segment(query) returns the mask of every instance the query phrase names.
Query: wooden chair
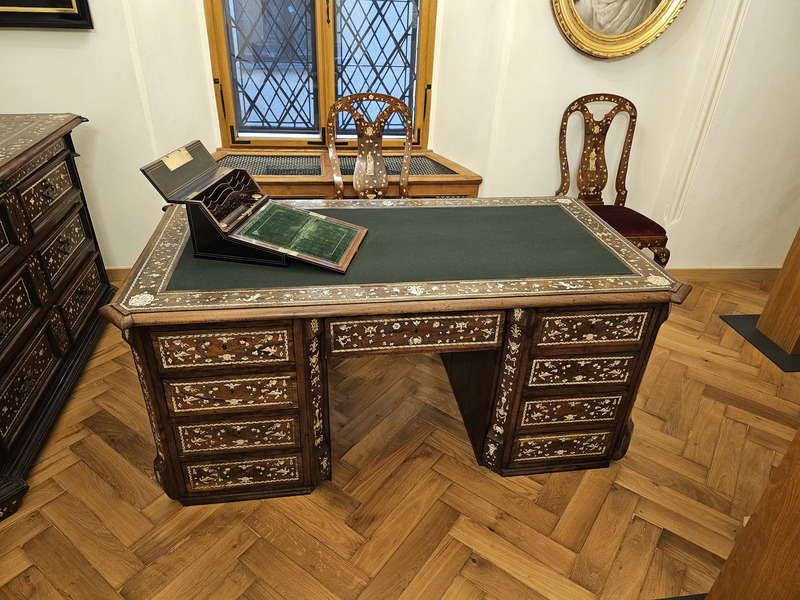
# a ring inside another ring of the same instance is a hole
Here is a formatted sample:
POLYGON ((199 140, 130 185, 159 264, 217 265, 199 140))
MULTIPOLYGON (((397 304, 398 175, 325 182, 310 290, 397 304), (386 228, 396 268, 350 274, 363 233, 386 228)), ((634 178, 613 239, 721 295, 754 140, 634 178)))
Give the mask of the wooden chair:
POLYGON ((559 147, 561 172, 561 185, 555 194, 566 195, 570 187, 570 175, 566 147, 567 120, 574 112, 581 112, 584 122, 584 144, 577 175, 578 198, 583 200, 590 209, 628 240, 640 248, 646 247, 652 251, 656 262, 663 267, 667 264, 670 254, 666 247, 667 237, 665 229, 649 218, 626 206, 627 191, 625 183, 631 146, 636 122, 636 109, 630 101, 620 96, 609 94, 594 94, 581 97, 571 103, 565 111, 561 122, 559 147), (616 178, 616 198, 613 205, 604 204, 602 195, 608 179, 608 170, 605 155, 606 135, 613 120, 619 113, 627 113, 629 117, 628 125, 616 178), (595 119, 588 105, 601 102, 615 104, 599 121, 595 119))
POLYGON ((382 139, 385 126, 390 117, 395 113, 399 113, 405 120, 405 136, 403 158, 399 178, 399 196, 404 199, 409 197, 408 185, 410 169, 412 141, 412 122, 410 108, 400 100, 389 95, 374 93, 362 93, 346 96, 338 100, 331 106, 327 121, 326 140, 335 186, 335 198, 339 199, 343 197, 344 187, 339 160, 336 149, 336 127, 337 117, 340 112, 348 112, 352 117, 355 124, 358 142, 358 146, 353 179, 353 186, 358 198, 379 198, 384 197, 388 188, 388 176, 382 153, 382 139), (370 121, 355 108, 360 104, 375 101, 387 105, 374 121, 370 121))

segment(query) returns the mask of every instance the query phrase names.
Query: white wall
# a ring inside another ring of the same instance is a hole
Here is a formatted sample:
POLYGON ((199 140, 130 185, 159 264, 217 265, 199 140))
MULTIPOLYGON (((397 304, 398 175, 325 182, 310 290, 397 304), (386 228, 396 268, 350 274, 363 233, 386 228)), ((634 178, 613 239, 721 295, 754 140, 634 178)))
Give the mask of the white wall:
POLYGON ((667 227, 672 255, 670 267, 780 267, 800 222, 800 184, 795 163, 800 147, 800 115, 793 103, 800 95, 800 37, 793 30, 800 21, 800 2, 781 0, 766 3, 743 0, 689 1, 673 25, 651 45, 630 57, 608 60, 589 57, 572 48, 560 35, 547 0, 439 0, 437 61, 434 76, 432 148, 483 175, 482 196, 552 195, 560 183, 557 155, 558 128, 563 111, 570 102, 581 95, 598 92, 618 93, 632 100, 638 108, 638 122, 628 174, 628 204, 667 227))
POLYGON ((138 170, 141 166, 191 140, 200 138, 212 150, 220 145, 203 12, 201 0, 124 0, 112 2, 93 0, 89 3, 95 29, 81 30, 0 29, 0 113, 72 112, 90 119, 73 131, 73 141, 81 157, 76 160, 99 243, 107 267, 132 266, 161 217, 162 199, 138 170))
MULTIPOLYGON (((607 90, 628 97, 637 105, 639 117, 628 177, 629 204, 668 227, 673 267, 775 267, 781 264, 800 221, 797 169, 800 117, 793 102, 800 94, 800 38, 794 30, 800 19, 800 4, 792 0, 757 2, 750 0, 690 0, 674 24, 654 44, 631 56, 612 60, 591 59, 571 47, 560 35, 547 0, 439 0, 433 97, 432 148, 483 175, 482 195, 549 195, 558 187, 557 136, 561 115, 568 102, 583 94, 607 90)), ((163 201, 139 172, 140 166, 192 139, 201 139, 209 149, 219 143, 202 0, 91 0, 93 31, 0 29, 0 112, 73 112, 91 119, 74 131, 79 167, 103 256, 108 267, 132 266, 160 217, 163 201)))

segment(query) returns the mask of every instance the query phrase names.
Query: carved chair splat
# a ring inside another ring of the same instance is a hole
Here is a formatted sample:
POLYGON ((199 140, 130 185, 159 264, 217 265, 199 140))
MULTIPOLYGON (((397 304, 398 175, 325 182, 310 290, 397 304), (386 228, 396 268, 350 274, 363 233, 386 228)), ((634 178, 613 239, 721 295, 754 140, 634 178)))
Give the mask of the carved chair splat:
POLYGON ((337 116, 341 112, 348 112, 354 120, 358 141, 358 146, 353 177, 353 185, 358 198, 379 198, 384 197, 388 188, 388 176, 382 152, 382 140, 385 127, 390 117, 395 113, 399 113, 405 121, 405 133, 403 157, 399 178, 399 196, 404 199, 409 197, 408 183, 410 171, 412 140, 412 129, 411 112, 407 105, 398 99, 388 95, 375 93, 362 93, 346 96, 338 100, 331 106, 327 121, 326 140, 335 186, 335 198, 343 199, 344 185, 338 155, 336 149, 337 116), (375 101, 387 105, 374 121, 370 121, 355 107, 361 103, 375 101))
POLYGON ((576 177, 578 196, 594 212, 628 240, 640 248, 646 247, 651 250, 657 263, 663 267, 667 264, 670 253, 666 247, 667 239, 666 231, 661 225, 625 205, 627 197, 626 179, 632 141, 637 119, 637 111, 632 102, 621 96, 610 94, 593 94, 579 97, 567 107, 562 118, 559 137, 559 155, 561 175, 561 185, 555 194, 566 195, 570 189, 571 179, 567 153, 567 128, 569 119, 574 112, 582 114, 584 126, 584 142, 576 177), (616 197, 612 206, 603 202, 603 192, 608 182, 608 168, 605 153, 606 137, 612 121, 622 112, 628 115, 628 123, 615 182, 616 197), (596 119, 589 106, 594 103, 613 103, 612 108, 600 119, 596 119))

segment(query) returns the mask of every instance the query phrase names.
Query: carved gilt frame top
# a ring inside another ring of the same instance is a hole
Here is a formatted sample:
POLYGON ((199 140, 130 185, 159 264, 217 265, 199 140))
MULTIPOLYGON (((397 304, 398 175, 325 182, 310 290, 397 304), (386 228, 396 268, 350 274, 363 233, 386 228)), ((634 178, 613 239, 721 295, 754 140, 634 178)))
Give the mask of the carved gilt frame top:
POLYGON ((686 4, 686 0, 661 0, 654 10, 642 23, 630 30, 616 35, 605 35, 589 27, 578 14, 575 5, 575 0, 550 0, 556 22, 565 37, 571 44, 584 53, 601 58, 613 58, 629 55, 649 45, 671 25, 686 4))
POLYGON ((554 302, 547 297, 558 296, 563 303, 565 296, 581 297, 590 296, 595 304, 621 302, 618 294, 648 296, 644 301, 681 301, 685 286, 655 264, 585 207, 581 201, 563 197, 539 198, 464 198, 368 200, 302 200, 282 201, 289 205, 310 210, 329 208, 558 205, 580 223, 630 269, 630 274, 608 276, 424 282, 411 281, 391 283, 256 289, 235 289, 204 291, 168 291, 167 286, 190 234, 184 206, 171 206, 130 275, 103 314, 121 328, 160 322, 157 313, 181 313, 180 321, 202 321, 201 312, 212 310, 258 309, 257 314, 250 310, 246 316, 276 318, 402 312, 387 304, 403 302, 403 310, 456 310, 465 308, 465 302, 473 307, 541 306, 554 302))

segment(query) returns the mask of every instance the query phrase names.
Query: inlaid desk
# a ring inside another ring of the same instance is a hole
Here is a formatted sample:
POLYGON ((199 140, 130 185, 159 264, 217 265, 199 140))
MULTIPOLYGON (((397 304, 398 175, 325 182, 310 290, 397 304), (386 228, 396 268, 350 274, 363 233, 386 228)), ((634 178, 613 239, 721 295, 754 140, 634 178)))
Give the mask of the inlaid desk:
POLYGON ((186 504, 307 493, 332 474, 326 367, 328 359, 383 353, 440 352, 479 463, 503 475, 603 467, 625 454, 631 433, 630 415, 638 386, 659 327, 667 317, 671 302, 681 302, 688 290, 593 215, 581 202, 566 198, 361 201, 291 201, 295 205, 368 227, 369 232, 345 275, 296 262, 285 269, 193 258, 184 207, 170 207, 124 285, 102 313, 122 331, 133 352, 156 443, 155 473, 168 494, 186 504))

